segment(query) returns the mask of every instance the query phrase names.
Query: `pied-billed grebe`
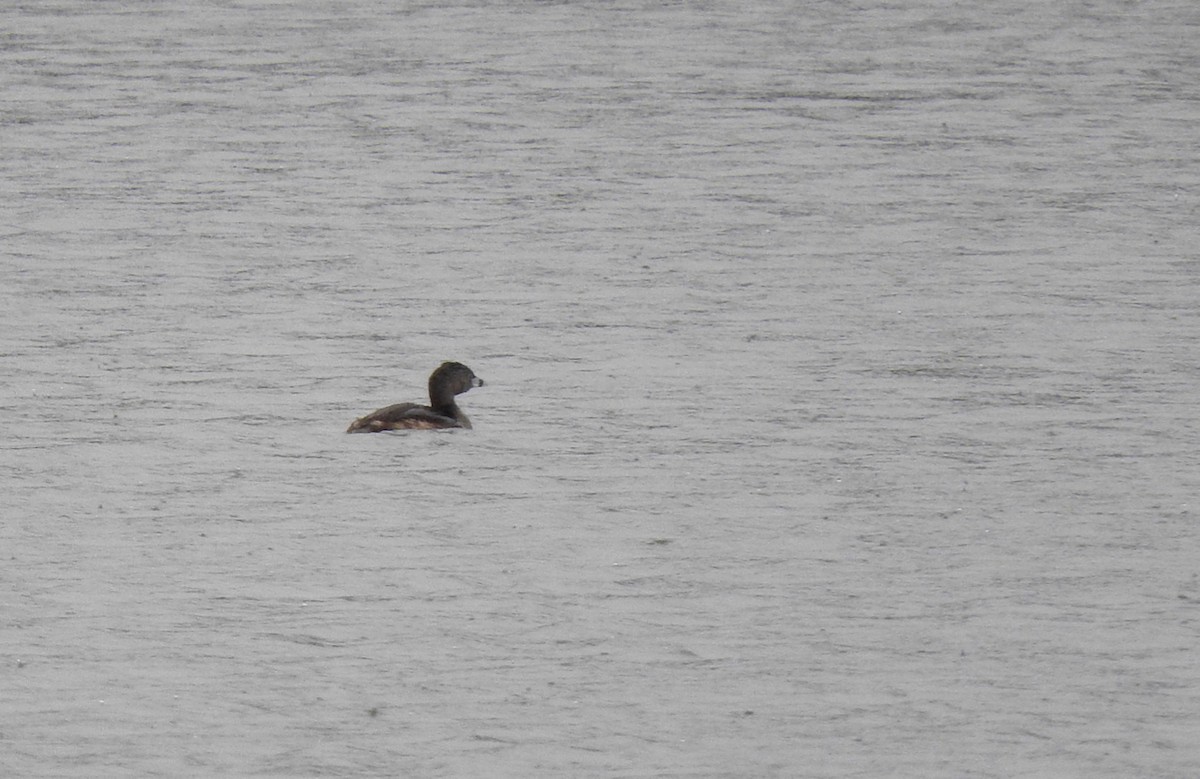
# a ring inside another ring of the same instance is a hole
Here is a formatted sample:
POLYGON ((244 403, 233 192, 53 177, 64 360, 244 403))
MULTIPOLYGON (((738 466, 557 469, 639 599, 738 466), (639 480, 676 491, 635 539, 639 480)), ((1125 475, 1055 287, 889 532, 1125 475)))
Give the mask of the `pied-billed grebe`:
POLYGON ((389 430, 418 429, 471 428, 471 423, 455 402, 455 396, 466 392, 473 387, 480 387, 485 385, 466 365, 456 362, 445 362, 431 374, 428 383, 430 406, 424 406, 413 403, 400 403, 382 408, 356 420, 349 427, 346 432, 377 432, 389 430))

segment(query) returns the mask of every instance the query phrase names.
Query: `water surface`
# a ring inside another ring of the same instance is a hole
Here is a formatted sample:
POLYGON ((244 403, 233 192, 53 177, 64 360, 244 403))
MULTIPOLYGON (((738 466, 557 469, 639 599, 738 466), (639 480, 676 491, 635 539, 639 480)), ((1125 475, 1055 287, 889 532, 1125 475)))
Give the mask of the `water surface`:
POLYGON ((60 0, 0 10, 0 411, 0 516, 0 767, 8 776, 658 776, 1189 777, 1200 774, 1200 596, 1197 211, 1200 103, 1200 10, 1189 3, 645 3, 133 3, 60 0), (427 373, 446 358, 467 362, 488 384, 462 398, 473 432, 345 436, 348 421, 386 403, 421 399, 427 373))

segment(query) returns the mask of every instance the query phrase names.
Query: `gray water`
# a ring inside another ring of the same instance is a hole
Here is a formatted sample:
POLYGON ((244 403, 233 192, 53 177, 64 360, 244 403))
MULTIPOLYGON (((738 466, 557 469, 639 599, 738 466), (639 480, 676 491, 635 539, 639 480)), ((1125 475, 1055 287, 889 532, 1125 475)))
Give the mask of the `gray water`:
POLYGON ((114 2, 59 0, 0 9, 0 413, 0 772, 6 776, 1194 777, 1200 774, 1200 533, 1196 520, 1200 473, 1200 230, 1200 7, 1191 1, 698 3, 114 2), (488 384, 460 398, 475 430, 346 436, 350 420, 387 403, 422 400, 427 373, 450 358, 468 363, 488 384))

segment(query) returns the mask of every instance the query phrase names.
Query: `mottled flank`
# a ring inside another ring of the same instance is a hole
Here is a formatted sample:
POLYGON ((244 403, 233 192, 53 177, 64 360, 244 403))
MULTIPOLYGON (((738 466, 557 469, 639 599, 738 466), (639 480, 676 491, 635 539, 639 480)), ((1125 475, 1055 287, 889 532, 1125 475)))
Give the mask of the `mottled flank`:
POLYGON ((393 420, 372 417, 366 417, 355 420, 347 429, 348 433, 379 432, 394 430, 428 430, 464 427, 452 418, 442 418, 441 420, 412 418, 393 420))

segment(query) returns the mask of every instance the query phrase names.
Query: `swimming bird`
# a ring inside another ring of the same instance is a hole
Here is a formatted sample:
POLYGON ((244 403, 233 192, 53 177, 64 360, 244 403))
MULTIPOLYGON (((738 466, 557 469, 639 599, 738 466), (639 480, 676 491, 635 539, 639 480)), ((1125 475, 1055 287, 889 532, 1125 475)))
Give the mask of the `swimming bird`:
POLYGON ((466 392, 471 388, 484 386, 483 380, 477 377, 466 365, 456 362, 444 362, 430 375, 428 383, 430 405, 426 406, 413 403, 402 403, 388 406, 377 410, 352 422, 346 432, 377 432, 389 430, 461 428, 471 429, 471 422, 455 402, 455 396, 466 392))

